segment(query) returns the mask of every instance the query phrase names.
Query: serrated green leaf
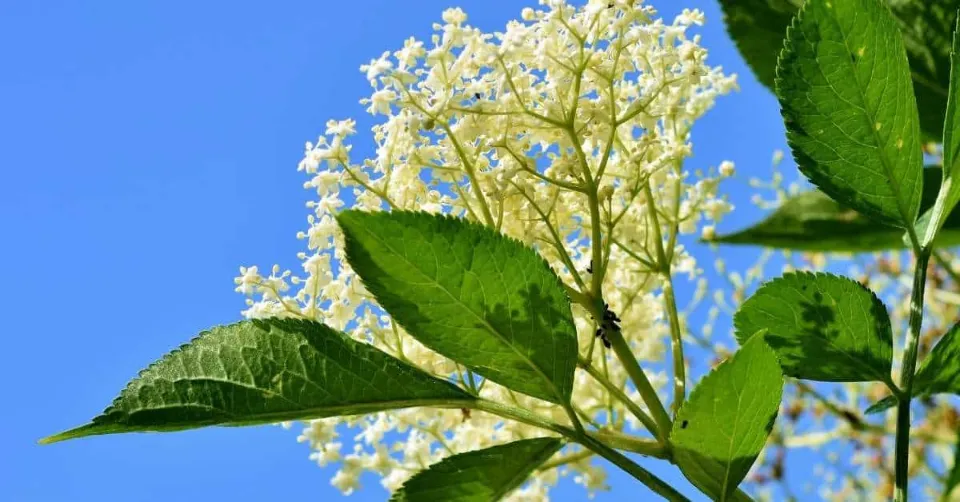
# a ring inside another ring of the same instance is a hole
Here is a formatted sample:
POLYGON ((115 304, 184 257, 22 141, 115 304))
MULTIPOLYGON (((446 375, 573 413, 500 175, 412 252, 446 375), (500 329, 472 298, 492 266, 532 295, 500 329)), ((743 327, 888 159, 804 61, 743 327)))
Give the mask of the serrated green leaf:
MULTIPOLYGON (((947 107, 947 90, 949 78, 951 41, 949 36, 960 0, 897 0, 888 2, 903 36, 912 74, 914 91, 918 105, 921 130, 929 141, 940 141, 944 122, 944 111, 947 107)), ((802 2, 798 0, 720 0, 729 33, 741 54, 760 82, 771 90, 775 87, 775 68, 787 28, 802 2)))
POLYGON ((786 375, 804 379, 837 382, 870 381, 889 382, 892 362, 892 330, 885 306, 871 291, 855 281, 846 278, 824 273, 795 272, 786 274, 763 285, 741 305, 734 317, 737 337, 742 344, 752 333, 767 329, 766 341, 777 353, 786 375))
MULTIPOLYGON (((724 244, 759 245, 773 248, 820 252, 864 252, 905 248, 909 244, 903 240, 903 229, 874 222, 861 214, 838 203, 825 194, 817 190, 810 190, 789 197, 776 209, 759 223, 735 232, 715 236, 710 242, 724 244)), ((916 225, 918 235, 924 235, 923 229, 931 216, 933 205, 937 198, 942 177, 942 168, 929 166, 923 170, 924 186, 920 209, 922 214, 916 225)), ((936 240, 937 246, 951 246, 960 244, 960 210, 954 210, 948 216, 943 227, 936 240)))
POLYGON ((356 414, 416 406, 468 406, 475 399, 447 381, 439 380, 368 345, 356 341, 320 323, 287 319, 245 321, 205 331, 192 341, 171 352, 145 370, 127 386, 106 410, 89 424, 42 440, 46 443, 93 435, 148 431, 171 431, 216 425, 238 426, 356 414))
POLYGON ((577 359, 577 339, 569 301, 558 277, 535 251, 484 226, 447 216, 402 211, 373 213, 346 211, 337 216, 345 236, 348 261, 383 308, 416 339, 437 352, 457 361, 489 379, 519 392, 559 404, 569 403, 577 359))
POLYGON ((897 24, 886 7, 878 0, 808 0, 788 30, 784 49, 779 59, 776 83, 789 143, 800 170, 816 185, 835 200, 879 221, 911 230, 919 211, 922 189, 922 163, 916 102, 913 96, 908 63, 897 24))
POLYGON ((686 477, 703 492, 716 500, 729 500, 763 448, 776 418, 782 395, 783 376, 775 353, 764 341, 762 333, 753 337, 730 359, 720 365, 700 381, 680 410, 672 428, 670 439, 674 449, 674 459, 686 477))
POLYGON ((498 500, 523 483, 533 471, 557 452, 564 444, 558 438, 539 438, 517 441, 481 450, 472 451, 451 456, 414 475, 391 498, 391 502, 429 502, 440 501, 463 502, 485 502, 498 500))
POLYGON ((924 225, 927 227, 921 237, 924 246, 932 242, 949 215, 960 201, 960 166, 960 134, 956 133, 960 125, 960 112, 957 101, 960 100, 960 67, 960 40, 955 29, 954 36, 953 49, 951 55, 950 87, 943 133, 943 152, 944 168, 942 172, 942 180, 940 192, 929 219, 924 225))

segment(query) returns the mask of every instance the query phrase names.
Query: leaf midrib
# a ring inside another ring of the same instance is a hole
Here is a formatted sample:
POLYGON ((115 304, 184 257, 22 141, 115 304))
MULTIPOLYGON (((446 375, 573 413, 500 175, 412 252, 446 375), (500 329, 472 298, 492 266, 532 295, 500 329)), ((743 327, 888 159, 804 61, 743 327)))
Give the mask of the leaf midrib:
MULTIPOLYGON (((359 415, 378 411, 418 407, 440 408, 447 409, 469 407, 476 400, 466 395, 460 399, 455 397, 431 399, 401 399, 345 405, 314 407, 308 409, 259 414, 253 419, 219 422, 207 425, 237 426, 256 425, 288 420, 305 420, 335 416, 347 416, 343 414, 359 415)), ((198 428, 196 424, 186 424, 171 426, 133 426, 115 422, 105 423, 90 422, 90 423, 41 439, 42 444, 47 444, 87 436, 129 432, 154 432, 177 431, 198 428)), ((190 405, 162 406, 142 409, 138 411, 153 411, 183 408, 199 408, 221 410, 209 405, 188 404, 190 405)), ((132 416, 130 412, 123 412, 126 416, 132 416)), ((231 413, 226 413, 232 416, 237 416, 231 413)))
MULTIPOLYGON (((898 183, 894 183, 893 170, 889 163, 884 147, 878 135, 875 126, 876 122, 876 111, 869 109, 863 86, 860 80, 855 64, 848 58, 839 58, 848 69, 850 69, 856 84, 857 94, 860 99, 861 104, 867 118, 867 128, 871 133, 878 151, 880 161, 887 178, 887 182, 894 194, 895 199, 904 224, 911 236, 914 234, 909 216, 903 205, 902 194, 898 183)), ((848 54, 852 54, 847 38, 847 33, 841 26, 834 15, 828 15, 827 17, 834 25, 842 35, 843 45, 848 54)), ((826 81, 826 76, 823 72, 823 67, 818 60, 817 66, 826 81)), ((885 88, 890 83, 885 80, 884 84, 885 88)), ((877 64, 874 57, 874 70, 877 64)), ((873 31, 875 39, 877 34, 873 31)), ((840 95, 834 90, 834 94, 840 95)), ((886 7, 880 6, 881 10, 886 7)), ((835 88, 831 85, 831 89, 835 88)))
MULTIPOLYGON (((734 423, 732 432, 729 438, 729 442, 727 456, 724 463, 724 471, 721 495, 721 500, 726 501, 735 448, 736 440, 738 433, 741 416, 743 395, 742 389, 735 389, 737 396, 737 404, 734 423)), ((746 373, 749 374, 749 370, 753 362, 752 357, 748 362, 746 373)), ((715 417, 717 403, 715 399, 713 404, 715 417)), ((732 373, 735 368, 731 366, 729 369, 732 373)))

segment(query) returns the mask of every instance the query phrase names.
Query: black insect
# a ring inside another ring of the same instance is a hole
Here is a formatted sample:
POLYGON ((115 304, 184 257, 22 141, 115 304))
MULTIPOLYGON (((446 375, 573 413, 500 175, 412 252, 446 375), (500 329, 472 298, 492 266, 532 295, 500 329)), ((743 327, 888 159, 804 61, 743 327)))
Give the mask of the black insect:
POLYGON ((604 312, 598 328, 596 331, 595 336, 600 339, 606 348, 611 348, 611 344, 608 337, 608 333, 612 331, 620 331, 620 319, 614 312, 609 309, 609 305, 604 304, 604 312))
POLYGON ((592 274, 593 272, 593 261, 591 260, 587 268, 586 269, 587 273, 592 274))
POLYGON ((688 425, 688 420, 683 420, 681 423, 681 429, 685 429, 688 425))
POLYGON ((475 99, 479 100, 480 98, 481 100, 481 95, 479 92, 474 94, 475 99))
POLYGON ((611 344, 603 328, 598 328, 596 331, 595 336, 600 339, 603 344, 607 349, 611 348, 611 344))

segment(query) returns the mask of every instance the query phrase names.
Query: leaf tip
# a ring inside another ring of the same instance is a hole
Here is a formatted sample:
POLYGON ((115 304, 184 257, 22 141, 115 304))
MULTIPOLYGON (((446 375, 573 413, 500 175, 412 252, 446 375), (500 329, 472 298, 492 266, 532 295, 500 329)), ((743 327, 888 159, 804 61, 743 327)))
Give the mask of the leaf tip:
POLYGON ((871 415, 880 413, 885 411, 891 408, 897 404, 897 400, 895 396, 888 396, 876 402, 866 409, 864 413, 867 415, 871 415))
POLYGON ((40 439, 36 442, 40 445, 47 445, 55 443, 64 440, 60 438, 60 434, 57 434, 49 436, 40 439))
POLYGON ((38 445, 48 445, 95 434, 97 432, 90 432, 90 429, 95 427, 95 424, 91 423, 78 427, 74 428, 48 436, 42 438, 38 440, 38 445))

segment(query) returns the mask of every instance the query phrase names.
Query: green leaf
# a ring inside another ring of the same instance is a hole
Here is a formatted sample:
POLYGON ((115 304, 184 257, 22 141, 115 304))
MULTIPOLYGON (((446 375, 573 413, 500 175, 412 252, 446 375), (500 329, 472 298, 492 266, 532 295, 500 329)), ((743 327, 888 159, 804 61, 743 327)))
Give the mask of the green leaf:
POLYGON ((869 381, 889 382, 892 359, 892 330, 885 306, 870 290, 850 279, 823 273, 796 272, 786 274, 761 286, 753 295, 742 304, 734 318, 738 340, 742 343, 758 330, 769 330, 765 340, 778 353, 785 375, 812 380, 838 382, 869 381))
POLYGON ((960 125, 960 113, 957 102, 960 91, 960 46, 960 40, 955 29, 954 36, 953 49, 951 56, 950 88, 943 131, 943 150, 944 168, 942 172, 943 177, 939 195, 932 211, 932 215, 926 225, 926 230, 922 235, 922 242, 924 246, 932 242, 949 215, 960 200, 960 182, 956 179, 960 173, 960 134, 956 133, 960 125))
MULTIPOLYGON (((780 206, 759 223, 735 232, 718 235, 708 242, 738 245, 757 245, 780 249, 819 252, 864 252, 905 248, 909 244, 903 240, 903 229, 877 223, 859 213, 840 204, 818 190, 809 190, 787 198, 780 206)), ((916 225, 918 235, 923 235, 923 230, 932 213, 932 206, 937 198, 942 176, 942 168, 929 166, 923 170, 924 186, 920 209, 922 214, 916 225)), ((960 245, 960 210, 954 210, 946 219, 942 231, 937 235, 936 244, 941 247, 960 245)))
POLYGON ((120 394, 106 410, 89 424, 43 439, 42 444, 93 435, 146 431, 171 431, 216 425, 240 426, 365 413, 416 406, 468 406, 475 399, 447 381, 439 380, 368 345, 356 341, 320 323, 289 319, 247 320, 205 331, 192 341, 171 352, 141 372, 120 394))
POLYGON ((952 33, 960 6, 960 0, 887 0, 898 23, 908 55, 921 127, 927 141, 940 141, 944 125, 944 117, 947 106, 951 67, 952 33))
POLYGON ((716 500, 729 500, 763 448, 774 423, 779 408, 782 392, 783 377, 775 352, 764 342, 762 333, 750 340, 730 359, 721 364, 700 381, 680 410, 672 428, 670 440, 674 448, 674 459, 686 477, 702 491, 716 500))
POLYGON ((777 90, 791 148, 800 170, 816 185, 835 200, 881 222, 912 229, 919 210, 922 191, 922 154, 920 146, 917 110, 901 35, 888 9, 878 0, 808 0, 788 31, 785 47, 778 62, 777 90))
POLYGON ((760 245, 773 248, 823 252, 863 252, 904 247, 901 237, 903 233, 901 229, 879 224, 857 212, 841 205, 820 191, 812 190, 789 198, 771 214, 757 224, 733 233, 717 235, 711 242, 731 244, 760 245))
POLYGON ((797 11, 797 7, 790 0, 720 0, 728 33, 735 43, 737 48, 759 81, 773 91, 776 72, 777 58, 782 47, 787 28, 797 11))
POLYGON ((533 471, 557 452, 564 444, 558 438, 539 438, 517 441, 481 450, 467 452, 448 457, 411 477, 389 500, 396 502, 429 502, 440 501, 463 502, 485 502, 498 500, 522 484, 533 471))
POLYGON ((897 406, 898 402, 897 398, 894 396, 887 396, 869 407, 865 410, 865 414, 869 415, 879 413, 887 410, 896 406, 897 406))
POLYGON ((563 405, 569 402, 577 359, 577 339, 569 301, 558 277, 535 251, 484 226, 448 216, 402 211, 372 213, 346 211, 337 216, 345 237, 348 261, 383 308, 414 337, 433 350, 465 365, 486 378, 522 393, 563 405))
POLYGON ((930 353, 924 359, 915 377, 913 384, 913 395, 917 396, 944 393, 960 394, 960 334, 960 323, 953 326, 938 342, 930 353))
MULTIPOLYGON (((888 1, 903 37, 912 74, 914 91, 919 111, 921 129, 928 140, 939 142, 944 123, 944 111, 947 107, 947 91, 949 78, 951 45, 950 34, 960 4, 960 0, 897 0, 888 1)), ((747 63, 762 84, 773 91, 777 61, 786 31, 801 2, 797 0, 720 0, 729 34, 747 63)))

